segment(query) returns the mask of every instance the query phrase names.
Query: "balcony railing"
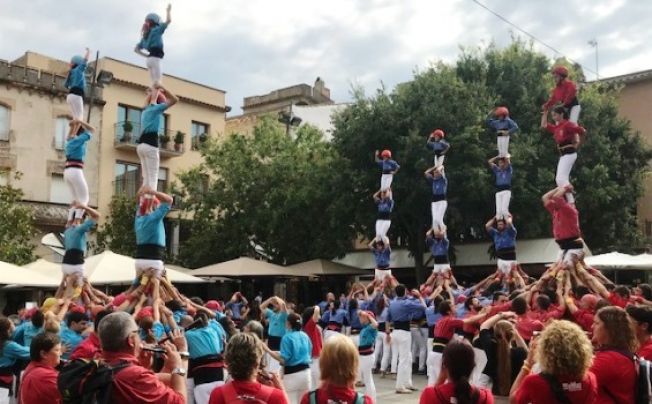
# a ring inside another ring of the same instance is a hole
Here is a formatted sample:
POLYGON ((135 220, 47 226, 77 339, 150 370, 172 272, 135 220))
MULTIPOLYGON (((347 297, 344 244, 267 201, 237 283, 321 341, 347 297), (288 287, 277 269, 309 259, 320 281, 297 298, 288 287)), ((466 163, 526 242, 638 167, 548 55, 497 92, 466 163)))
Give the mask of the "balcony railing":
MULTIPOLYGON (((114 145, 116 149, 120 149, 127 150, 131 149, 135 151, 141 132, 141 125, 137 122, 129 122, 131 125, 131 130, 125 130, 125 126, 126 122, 119 122, 114 125, 114 145)), ((182 155, 184 151, 184 144, 174 144, 174 134, 169 130, 160 129, 159 132, 159 148, 161 157, 174 157, 182 155), (167 136, 169 141, 165 143, 161 140, 163 136, 167 136)))

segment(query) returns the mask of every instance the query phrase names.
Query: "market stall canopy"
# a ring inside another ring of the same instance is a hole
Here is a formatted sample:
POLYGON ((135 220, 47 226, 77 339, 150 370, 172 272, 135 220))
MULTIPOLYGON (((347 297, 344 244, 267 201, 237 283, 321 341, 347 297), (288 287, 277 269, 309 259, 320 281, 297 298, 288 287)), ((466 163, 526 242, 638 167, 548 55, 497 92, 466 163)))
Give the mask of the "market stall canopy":
POLYGON ((285 267, 273 264, 265 261, 257 260, 246 257, 241 257, 236 259, 220 263, 210 265, 190 271, 194 276, 211 277, 219 276, 236 277, 254 277, 265 276, 288 277, 310 277, 311 275, 302 273, 291 267, 285 267))
POLYGON ((373 273, 369 271, 323 259, 317 259, 292 265, 288 267, 300 273, 308 275, 321 276, 346 275, 369 275, 373 273))
POLYGON ((585 258, 586 263, 591 266, 602 269, 627 270, 646 270, 644 269, 652 270, 652 255, 648 254, 642 254, 635 256, 616 252, 607 253, 585 258))
MULTIPOLYGON (((90 283, 94 285, 111 284, 128 284, 132 282, 135 276, 135 262, 134 258, 128 256, 117 254, 107 250, 99 254, 87 258, 84 265, 85 269, 84 272, 90 283)), ((41 259, 36 261, 25 266, 44 275, 53 274, 58 277, 57 286, 61 276, 61 264, 54 263, 41 259)), ((202 283, 206 281, 203 279, 166 267, 167 274, 171 282, 176 283, 202 283)))
POLYGON ((57 272, 55 277, 47 274, 43 274, 31 269, 0 261, 0 284, 21 286, 40 287, 52 287, 56 288, 60 284, 61 278, 61 271, 57 272))

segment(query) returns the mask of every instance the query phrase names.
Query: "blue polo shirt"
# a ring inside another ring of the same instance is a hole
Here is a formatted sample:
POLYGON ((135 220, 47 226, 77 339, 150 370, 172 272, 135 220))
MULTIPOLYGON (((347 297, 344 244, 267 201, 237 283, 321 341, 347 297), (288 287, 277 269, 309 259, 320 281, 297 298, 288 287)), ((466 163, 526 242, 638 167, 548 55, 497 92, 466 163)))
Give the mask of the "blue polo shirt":
MULTIPOLYGON (((165 326, 160 322, 154 322, 152 326, 152 333, 156 341, 158 341, 163 338, 163 336, 165 333, 165 326)), ((141 329, 139 329, 139 335, 141 339, 141 340, 145 340, 147 335, 146 334, 145 330, 141 329)))
POLYGON ((359 340, 359 347, 370 347, 368 346, 374 347, 378 332, 376 328, 372 327, 371 324, 366 324, 362 329, 360 333, 359 340))
POLYGON ((16 342, 12 341, 8 341, 4 343, 2 348, 2 352, 0 356, 0 368, 5 368, 13 366, 17 360, 22 360, 26 361, 30 360, 30 348, 21 345, 16 342))
POLYGON ((310 364, 311 362, 312 344, 310 339, 306 333, 302 331, 289 331, 281 338, 281 344, 280 355, 284 361, 284 366, 294 366, 304 364, 310 364))
POLYGON ((434 305, 434 303, 432 303, 425 309, 425 313, 426 321, 429 327, 431 327, 435 326, 438 321, 443 317, 440 313, 437 312, 437 308, 434 305))
POLYGON ((372 252, 373 253, 376 265, 376 268, 387 268, 390 266, 391 250, 388 246, 379 251, 373 247, 372 252))
POLYGON ((322 316, 322 321, 325 323, 333 322, 341 325, 349 323, 348 312, 341 308, 332 313, 330 310, 325 312, 322 316))
POLYGON ((447 192, 447 188, 448 182, 446 176, 442 175, 438 178, 436 178, 432 175, 428 173, 427 178, 428 182, 432 185, 432 194, 437 196, 441 195, 445 196, 447 192))
POLYGON ((70 348, 61 356, 65 359, 68 359, 70 355, 75 349, 85 338, 79 333, 69 328, 64 322, 61 327, 60 336, 62 345, 66 345, 70 348))
POLYGON ((278 337, 282 337, 287 333, 286 325, 286 321, 288 316, 288 312, 275 312, 268 308, 265 313, 265 315, 269 323, 268 330, 268 335, 278 337))
POLYGON ((87 244, 86 233, 97 223, 92 219, 86 219, 83 223, 77 226, 72 226, 67 228, 64 232, 64 247, 66 251, 69 250, 76 249, 85 252, 87 248, 87 244))
POLYGON ((449 143, 442 139, 438 140, 430 140, 430 138, 427 142, 427 148, 431 150, 436 152, 440 152, 447 149, 449 147, 449 143))
POLYGON ((241 310, 244 305, 242 302, 228 302, 225 307, 231 309, 232 313, 232 318, 235 319, 241 319, 241 310))
POLYGON ((31 321, 26 321, 17 326, 12 336, 12 340, 24 346, 29 348, 31 344, 33 337, 43 332, 43 328, 34 326, 31 321))
POLYGON ((376 202, 378 210, 378 212, 387 213, 392 211, 394 207, 394 200, 389 198, 382 198, 377 201, 376 202))
POLYGON ((387 321, 388 313, 388 308, 386 305, 377 317, 377 322, 380 323, 384 323, 387 321))
POLYGON ((164 111, 168 108, 168 103, 162 103, 160 104, 150 104, 142 111, 141 116, 141 133, 159 133, 161 121, 160 117, 162 116, 164 111))
POLYGON ((80 89, 84 91, 86 87, 85 73, 87 65, 86 61, 83 63, 78 64, 69 70, 66 80, 63 86, 68 89, 80 89))
POLYGON ((134 224, 136 236, 137 245, 157 245, 162 247, 166 247, 166 235, 163 220, 170 209, 170 205, 167 203, 161 203, 158 208, 149 214, 145 215, 140 215, 137 213, 134 224))
POLYGON ((162 50, 164 46, 163 43, 163 34, 168 27, 168 23, 162 22, 150 28, 148 35, 144 39, 143 37, 137 45, 139 49, 149 49, 157 48, 162 50))
POLYGON ((510 163, 504 170, 495 165, 492 166, 492 171, 494 172, 496 181, 496 187, 508 189, 511 185, 512 178, 513 172, 512 166, 510 163))
POLYGON ((514 133, 518 130, 518 126, 515 121, 508 117, 502 119, 487 119, 487 125, 496 131, 501 130, 507 130, 510 135, 514 133))
POLYGON ((67 160, 75 160, 83 162, 85 158, 86 154, 86 144, 91 138, 91 134, 87 131, 85 131, 80 134, 71 138, 66 140, 65 147, 65 154, 67 160))
POLYGON ((509 226, 506 226, 500 233, 497 229, 492 227, 488 232, 491 237, 492 237, 496 250, 498 250, 510 248, 514 248, 515 246, 517 232, 514 226, 513 225, 509 226))
POLYGON ((378 164, 381 168, 383 172, 383 173, 387 173, 392 172, 397 170, 400 166, 397 162, 391 159, 390 159, 379 161, 378 164))
POLYGON ((435 238, 429 235, 426 240, 427 245, 431 250, 432 256, 447 256, 449 248, 449 241, 446 237, 439 239, 435 238))
POLYGON ((413 298, 403 297, 398 297, 390 301, 388 313, 388 321, 393 322, 401 322, 410 321, 415 314, 419 313, 423 310, 423 306, 421 305, 420 301, 413 298))
POLYGON ((214 320, 210 320, 206 327, 192 329, 185 332, 188 347, 188 351, 191 359, 196 359, 204 356, 220 354, 223 351, 225 338, 226 334, 221 325, 214 320))

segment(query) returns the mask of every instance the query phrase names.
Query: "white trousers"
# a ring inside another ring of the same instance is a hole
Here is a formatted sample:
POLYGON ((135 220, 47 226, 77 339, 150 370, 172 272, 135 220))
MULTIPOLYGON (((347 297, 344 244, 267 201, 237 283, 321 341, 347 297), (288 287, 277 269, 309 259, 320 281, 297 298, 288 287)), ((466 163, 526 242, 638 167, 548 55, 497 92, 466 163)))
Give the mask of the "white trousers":
POLYGON ((398 363, 398 349, 393 346, 393 335, 392 338, 392 343, 390 343, 391 362, 390 363, 390 371, 393 375, 397 373, 398 363))
POLYGON ((436 156, 435 154, 433 161, 435 166, 438 167, 444 165, 445 155, 436 156))
POLYGON ((374 353, 369 355, 360 355, 359 359, 360 367, 361 379, 365 385, 365 394, 370 397, 371 397, 373 402, 376 402, 376 390, 374 381, 372 373, 374 362, 374 353))
MULTIPOLYGON (((357 348, 359 345, 359 334, 357 335, 348 335, 349 338, 357 348)), ((357 381, 361 381, 362 379, 361 369, 359 367, 358 372, 357 381)), ((350 333, 350 328, 349 331, 350 333)))
POLYGON ((581 106, 579 104, 570 108, 569 115, 569 121, 571 122, 578 123, 581 110, 581 106))
POLYGON ((379 269, 375 269, 374 271, 375 273, 375 280, 383 281, 386 277, 390 277, 392 276, 391 269, 387 269, 383 270, 379 269))
POLYGON ((438 352, 433 352, 432 350, 428 350, 427 365, 428 385, 433 385, 436 381, 439 376, 441 369, 442 358, 442 354, 438 352))
POLYGON ((440 274, 444 275, 446 272, 450 270, 450 264, 433 264, 433 269, 432 273, 435 274, 440 274))
POLYGON ((386 332, 381 332, 379 331, 376 338, 374 351, 375 359, 375 363, 381 362, 379 367, 381 371, 387 371, 390 363, 391 353, 391 349, 386 337, 387 336, 386 332))
POLYGON ((400 330, 394 330, 392 333, 392 341, 391 339, 392 350, 396 350, 398 353, 398 362, 396 384, 396 389, 406 389, 412 386, 412 367, 411 344, 411 335, 410 331, 400 330))
POLYGON ((156 260, 136 258, 135 263, 136 277, 142 276, 142 273, 151 268, 155 270, 155 275, 159 280, 164 269, 164 264, 162 260, 156 260))
POLYGON ((281 370, 281 366, 279 362, 268 354, 266 352, 267 358, 267 363, 266 370, 269 372, 278 372, 281 370))
POLYGON ((509 145, 510 137, 509 135, 505 135, 501 136, 497 136, 497 140, 498 156, 501 157, 506 157, 508 154, 509 145))
POLYGON ((447 208, 448 204, 446 200, 441 200, 443 201, 431 202, 431 205, 432 227, 436 229, 443 229, 444 223, 444 218, 447 208))
POLYGON ((283 375, 283 382, 290 404, 300 404, 302 398, 304 394, 311 390, 311 378, 310 369, 306 369, 299 372, 288 375, 283 375))
MULTIPOLYGON (((72 167, 64 169, 64 181, 70 190, 73 199, 84 205, 89 204, 89 192, 87 183, 84 174, 83 169, 79 168, 72 167)), ((68 212, 68 222, 75 218, 81 219, 85 213, 84 209, 79 209, 71 208, 68 212)))
POLYGON ((499 219, 506 219, 509 214, 509 207, 511 199, 511 190, 504 190, 502 191, 496 192, 495 196, 496 206, 496 217, 499 219))
POLYGON ((310 366, 311 379, 311 383, 312 387, 314 387, 319 386, 321 377, 319 363, 319 357, 315 358, 313 356, 310 366))
POLYGON ((323 334, 324 343, 329 339, 334 336, 337 335, 341 334, 340 333, 336 331, 330 330, 325 330, 323 334))
POLYGON ((83 97, 75 94, 67 94, 66 101, 70 108, 73 119, 79 120, 83 120, 83 114, 84 110, 83 97))
POLYGON ((426 369, 427 349, 427 343, 428 329, 420 327, 418 328, 411 328, 412 346, 412 356, 414 359, 418 359, 418 368, 420 371, 426 369))
MULTIPOLYGON (((570 183, 570 174, 574 164, 577 158, 577 153, 573 153, 560 156, 558 163, 555 180, 558 187, 564 186, 570 183)), ((574 198, 572 193, 566 194, 566 198, 569 203, 574 203, 574 198)))
POLYGON ((196 385, 194 383, 194 379, 188 377, 187 382, 187 404, 208 404, 210 397, 210 395, 215 388, 224 384, 224 381, 218 381, 196 385))
POLYGON ((153 190, 157 190, 158 178, 160 163, 159 149, 146 143, 142 143, 137 146, 137 154, 140 160, 142 173, 142 179, 143 185, 150 186, 153 190))
POLYGON ((497 259, 497 266, 501 273, 505 275, 509 275, 512 269, 516 265, 517 261, 513 260, 507 260, 497 259))
POLYGON ((146 60, 146 64, 150 77, 152 85, 153 86, 156 84, 161 84, 162 80, 162 72, 161 65, 162 59, 158 57, 149 56, 146 60))
POLYGON ((584 249, 569 249, 567 250, 561 250, 558 255, 557 261, 560 261, 567 266, 573 265, 573 262, 584 256, 584 249))
POLYGON ((393 174, 382 174, 381 177, 381 186, 380 190, 383 191, 390 189, 392 184, 393 178, 393 174))
POLYGON ((386 237, 388 231, 391 225, 391 220, 382 220, 378 219, 380 220, 376 220, 375 228, 376 232, 376 239, 381 240, 385 237, 386 237))

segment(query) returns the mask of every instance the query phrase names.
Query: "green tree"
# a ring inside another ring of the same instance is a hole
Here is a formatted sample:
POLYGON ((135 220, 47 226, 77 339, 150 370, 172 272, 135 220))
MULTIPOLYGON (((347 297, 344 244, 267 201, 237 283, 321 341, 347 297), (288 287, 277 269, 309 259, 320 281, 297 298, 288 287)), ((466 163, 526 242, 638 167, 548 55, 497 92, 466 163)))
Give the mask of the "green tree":
POLYGON ((24 265, 34 260, 33 252, 35 247, 31 239, 35 234, 35 230, 33 226, 33 212, 31 208, 21 204, 23 195, 22 191, 9 185, 0 186, 0 261, 12 263, 18 265, 24 265))
POLYGON ((96 241, 91 244, 91 248, 98 253, 108 249, 115 253, 130 256, 135 255, 136 241, 134 227, 135 211, 136 203, 135 199, 121 194, 116 194, 112 199, 110 205, 110 213, 101 227, 96 234, 96 241))
POLYGON ((235 258, 239 256, 261 253, 274 263, 291 264, 315 258, 333 258, 350 250, 355 233, 351 225, 353 200, 338 188, 346 180, 339 168, 345 164, 330 143, 324 141, 321 132, 313 127, 303 126, 291 137, 269 116, 260 121, 251 136, 233 135, 222 141, 210 141, 201 149, 204 163, 180 176, 181 184, 179 191, 184 217, 189 237, 181 243, 179 260, 186 266, 195 267, 235 258))
MULTIPOLYGON (((412 81, 398 85, 391 93, 381 89, 369 98, 357 91, 354 104, 336 116, 333 144, 347 163, 342 169, 346 180, 337 187, 343 192, 352 194, 359 203, 355 207, 353 227, 360 233, 372 237, 375 211, 369 196, 379 188, 380 169, 373 163, 373 150, 389 148, 401 166, 393 185, 396 204, 390 236, 408 249, 415 256, 417 276, 423 278, 424 233, 430 222, 430 189, 422 174, 432 163, 432 154, 425 148, 426 136, 436 128, 443 128, 452 146, 446 158, 446 173, 449 178, 447 223, 452 243, 484 238, 484 224, 494 213, 494 179, 486 164, 487 159, 496 155, 495 136, 485 128, 486 116, 496 105, 507 105, 521 132, 512 137, 510 148, 514 167, 513 192, 511 208, 520 237, 551 237, 549 214, 541 207, 540 195, 555 186, 555 171, 558 158, 551 136, 540 129, 541 107, 553 85, 549 72, 551 63, 545 56, 536 52, 526 43, 516 40, 509 47, 465 50, 454 65, 438 63, 423 71, 416 71, 412 81)), ((617 246, 635 246, 639 236, 635 221, 636 200, 642 193, 641 177, 651 154, 624 119, 617 117, 616 90, 595 84, 583 86, 579 96, 583 107, 580 123, 587 129, 588 135, 572 174, 572 180, 578 192, 577 204, 585 237, 590 248, 598 252, 617 246)), ((582 72, 573 66, 572 77, 582 77, 582 72)))

